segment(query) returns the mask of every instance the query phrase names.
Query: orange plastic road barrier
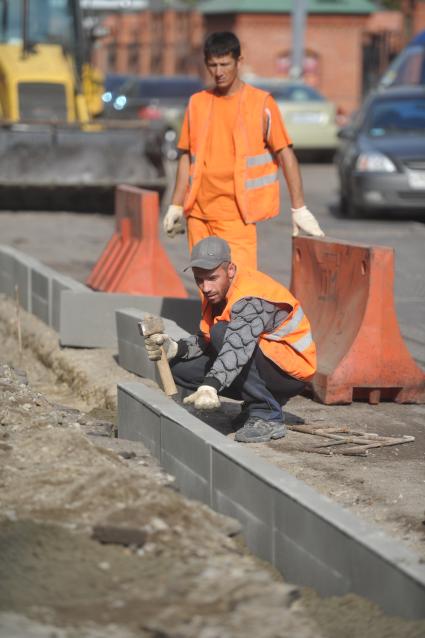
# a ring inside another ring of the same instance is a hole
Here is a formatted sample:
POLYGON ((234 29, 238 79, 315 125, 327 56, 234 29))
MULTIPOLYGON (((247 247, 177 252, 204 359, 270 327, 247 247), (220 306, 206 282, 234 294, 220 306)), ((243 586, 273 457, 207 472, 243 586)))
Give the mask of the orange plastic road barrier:
POLYGON ((395 311, 393 294, 394 272, 394 250, 388 247, 357 245, 346 242, 320 240, 307 237, 295 237, 293 241, 291 290, 300 301, 312 327, 313 337, 318 347, 318 370, 312 382, 314 393, 319 400, 326 404, 349 403, 353 400, 366 400, 374 404, 383 399, 401 403, 425 403, 425 375, 413 360, 401 336, 395 311))
POLYGON ((105 290, 101 286, 102 278, 112 267, 119 253, 125 250, 126 243, 128 239, 126 231, 128 228, 128 220, 125 220, 126 207, 119 201, 123 199, 124 192, 120 192, 120 186, 115 190, 115 231, 106 246, 86 281, 87 285, 95 289, 105 290))
POLYGON ((158 234, 159 222, 159 200, 157 192, 144 190, 129 186, 121 185, 116 189, 115 208, 115 231, 86 282, 91 288, 103 291, 156 296, 163 296, 184 298, 188 296, 182 281, 175 270, 159 240, 158 234))

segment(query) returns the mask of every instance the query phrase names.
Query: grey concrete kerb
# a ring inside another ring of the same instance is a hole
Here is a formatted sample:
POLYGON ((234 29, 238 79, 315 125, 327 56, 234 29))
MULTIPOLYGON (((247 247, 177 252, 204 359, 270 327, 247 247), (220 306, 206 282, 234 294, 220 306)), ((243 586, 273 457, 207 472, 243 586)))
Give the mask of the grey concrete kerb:
POLYGON ((231 441, 204 423, 158 390, 148 388, 142 384, 129 382, 118 385, 118 435, 123 438, 142 441, 158 459, 165 469, 176 477, 176 483, 185 495, 200 500, 221 513, 237 518, 242 524, 246 541, 252 551, 278 568, 291 582, 312 587, 323 595, 340 595, 353 592, 371 599, 389 613, 412 619, 425 617, 425 568, 416 555, 388 537, 378 529, 356 517, 292 476, 260 459, 246 447, 231 441))
POLYGON ((20 305, 58 332, 61 345, 65 346, 89 348, 116 348, 117 342, 115 312, 120 308, 129 306, 174 320, 191 331, 197 327, 200 309, 200 299, 157 297, 93 291, 82 284, 46 266, 39 261, 9 246, 0 245, 0 292, 14 298, 17 290, 20 305))
POLYGON ((37 260, 9 246, 0 245, 0 291, 10 297, 14 298, 17 292, 20 305, 26 310, 36 316, 48 325, 52 327, 58 332, 60 328, 61 306, 61 298, 62 292, 67 290, 75 294, 89 290, 84 285, 46 266, 37 260))

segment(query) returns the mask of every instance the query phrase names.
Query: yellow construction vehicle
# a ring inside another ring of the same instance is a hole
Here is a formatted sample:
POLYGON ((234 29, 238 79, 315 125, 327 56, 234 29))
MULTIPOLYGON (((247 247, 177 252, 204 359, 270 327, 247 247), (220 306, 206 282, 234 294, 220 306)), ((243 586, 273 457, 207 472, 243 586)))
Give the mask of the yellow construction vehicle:
POLYGON ((160 148, 155 131, 140 123, 106 122, 92 119, 101 114, 103 86, 101 74, 90 65, 79 0, 0 0, 0 208, 50 208, 100 210, 110 205, 113 188, 119 183, 162 189, 164 185, 160 148))

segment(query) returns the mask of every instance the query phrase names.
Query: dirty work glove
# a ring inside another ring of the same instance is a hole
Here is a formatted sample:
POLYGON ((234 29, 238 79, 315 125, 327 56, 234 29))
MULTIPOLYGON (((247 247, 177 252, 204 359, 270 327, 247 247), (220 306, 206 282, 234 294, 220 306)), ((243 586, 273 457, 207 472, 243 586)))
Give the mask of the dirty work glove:
POLYGON ((293 231, 292 236, 298 236, 300 230, 309 235, 320 237, 324 236, 324 233, 321 229, 316 219, 306 206, 295 209, 291 208, 292 216, 293 231))
POLYGON ((172 359, 176 355, 178 347, 177 342, 172 339, 165 333, 156 333, 145 338, 145 346, 149 359, 153 361, 160 360, 161 358, 161 345, 164 350, 168 360, 172 359))
POLYGON ((178 205, 171 204, 168 208, 165 216, 163 222, 163 226, 164 230, 171 239, 177 234, 181 234, 185 232, 184 223, 184 216, 183 207, 178 205))
POLYGON ((216 389, 211 386, 207 385, 201 385, 194 393, 183 399, 183 404, 193 404, 195 408, 202 410, 214 410, 220 408, 220 401, 216 389))

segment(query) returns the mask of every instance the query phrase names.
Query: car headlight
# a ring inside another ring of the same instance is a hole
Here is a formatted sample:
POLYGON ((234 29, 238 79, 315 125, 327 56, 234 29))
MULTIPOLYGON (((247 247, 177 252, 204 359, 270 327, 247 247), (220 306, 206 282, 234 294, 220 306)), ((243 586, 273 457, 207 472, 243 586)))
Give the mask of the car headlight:
POLYGON ((121 95, 115 99, 115 100, 113 104, 114 109, 118 110, 122 110, 125 106, 127 102, 127 98, 125 96, 121 95))
POLYGON ((109 91, 105 92, 104 92, 102 96, 102 100, 104 103, 108 103, 112 101, 112 93, 109 91))
POLYGON ((356 161, 355 169, 359 172, 396 172, 396 167, 392 161, 384 154, 377 152, 366 152, 359 155, 356 161))

